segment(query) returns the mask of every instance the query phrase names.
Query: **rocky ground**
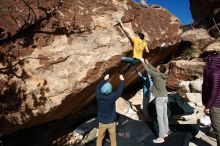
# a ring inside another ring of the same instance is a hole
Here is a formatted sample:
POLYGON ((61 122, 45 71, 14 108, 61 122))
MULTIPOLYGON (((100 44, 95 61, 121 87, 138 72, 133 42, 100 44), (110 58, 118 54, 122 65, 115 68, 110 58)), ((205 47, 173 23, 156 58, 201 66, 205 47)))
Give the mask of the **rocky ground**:
MULTIPOLYGON (((217 146, 216 139, 213 138, 207 135, 206 133, 209 132, 209 128, 201 126, 200 127, 199 133, 195 136, 197 137, 191 141, 189 145, 190 146, 217 146)), ((199 124, 199 122, 198 120, 204 116, 203 109, 205 107, 199 106, 194 106, 194 107, 198 112, 198 113, 188 116, 184 116, 186 117, 185 119, 187 120, 179 120, 173 119, 170 121, 174 123, 177 122, 180 124, 199 124)), ((132 104, 134 106, 138 105, 142 105, 142 99, 143 101, 142 95, 142 91, 139 91, 134 97, 129 100, 132 104)), ((190 103, 188 104, 192 105, 194 104, 190 103)), ((138 113, 141 114, 142 112, 138 113)))
MULTIPOLYGON (((95 119, 93 119, 77 128, 71 133, 68 134, 68 135, 54 141, 54 143, 62 145, 72 145, 77 144, 75 145, 80 145, 80 143, 83 145, 89 145, 93 146, 94 144, 95 143, 90 141, 94 141, 97 136, 97 122, 94 122, 95 119)), ((143 116, 147 114, 143 112, 143 105, 142 90, 139 90, 133 97, 128 100, 121 98, 118 99, 116 105, 117 112, 121 115, 123 115, 135 121, 144 121, 148 122, 150 121, 149 117, 143 116)), ((199 119, 204 116, 203 109, 205 108, 202 106, 193 104, 192 102, 187 102, 194 107, 196 112, 194 114, 185 116, 183 115, 173 116, 171 120, 170 121, 171 124, 177 123, 182 124, 199 124, 199 119)), ((195 138, 191 140, 189 146, 217 146, 215 138, 208 136, 210 129, 209 127, 205 127, 201 125, 198 133, 195 138)), ((127 134, 129 135, 122 135, 123 138, 127 136, 129 137, 130 133, 127 134)), ((118 135, 121 134, 119 130, 118 135)), ((152 101, 153 97, 151 97, 152 101)), ((146 139, 144 140, 148 140, 150 139, 146 139)), ((140 145, 142 144, 144 143, 140 143, 140 145)))

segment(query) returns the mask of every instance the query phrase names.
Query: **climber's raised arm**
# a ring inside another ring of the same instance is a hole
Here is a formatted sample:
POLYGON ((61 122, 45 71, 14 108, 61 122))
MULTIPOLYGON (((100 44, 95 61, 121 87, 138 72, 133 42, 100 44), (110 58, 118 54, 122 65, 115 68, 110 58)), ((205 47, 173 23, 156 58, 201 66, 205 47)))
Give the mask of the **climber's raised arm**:
POLYGON ((137 37, 136 36, 133 31, 134 30, 132 30, 129 28, 124 26, 122 22, 120 20, 119 23, 122 29, 126 34, 131 41, 133 41, 133 38, 137 37))

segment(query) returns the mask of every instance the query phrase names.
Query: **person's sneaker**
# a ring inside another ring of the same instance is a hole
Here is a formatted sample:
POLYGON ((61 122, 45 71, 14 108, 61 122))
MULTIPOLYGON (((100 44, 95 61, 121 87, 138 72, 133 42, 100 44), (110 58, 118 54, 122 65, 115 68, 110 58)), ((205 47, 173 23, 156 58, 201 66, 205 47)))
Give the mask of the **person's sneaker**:
POLYGON ((164 138, 168 137, 171 133, 171 131, 167 131, 169 132, 164 134, 164 138))
POLYGON ((155 143, 163 143, 164 142, 164 138, 159 137, 156 139, 152 141, 155 143))
POLYGON ((211 125, 211 121, 209 116, 205 115, 201 118, 200 119, 200 123, 205 126, 210 126, 211 125))

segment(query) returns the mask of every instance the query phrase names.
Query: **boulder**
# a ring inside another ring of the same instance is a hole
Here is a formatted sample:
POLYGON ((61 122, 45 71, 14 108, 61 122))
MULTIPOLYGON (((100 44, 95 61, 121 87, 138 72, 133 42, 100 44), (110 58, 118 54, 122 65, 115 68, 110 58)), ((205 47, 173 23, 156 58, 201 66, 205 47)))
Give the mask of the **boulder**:
POLYGON ((52 144, 56 144, 65 146, 78 144, 79 145, 83 138, 83 135, 81 135, 78 133, 74 131, 75 132, 72 132, 62 137, 60 137, 56 140, 52 142, 52 144))
POLYGON ((144 99, 143 94, 143 89, 141 89, 133 96, 131 96, 133 97, 129 99, 129 101, 132 105, 132 109, 133 108, 137 109, 138 112, 137 113, 139 118, 137 119, 144 120, 148 120, 150 117, 148 110, 148 106, 151 101, 155 98, 152 94, 152 92, 150 96, 151 97, 146 98, 146 96, 144 99))
POLYGON ((220 40, 216 41, 208 45, 204 50, 204 52, 215 52, 220 53, 220 40))
POLYGON ((138 111, 135 106, 130 103, 124 99, 123 98, 119 98, 116 102, 116 112, 120 114, 121 115, 128 117, 135 120, 139 120, 138 113, 138 111))
POLYGON ((203 80, 201 79, 197 79, 199 80, 190 81, 189 86, 191 93, 202 93, 202 88, 203 80))
POLYGON ((98 128, 93 128, 84 138, 81 142, 81 145, 85 145, 92 141, 98 137, 98 130, 99 132, 98 128))
POLYGON ((122 98, 118 98, 120 99, 117 99, 116 104, 116 112, 120 114, 124 115, 129 112, 130 108, 131 108, 131 104, 127 101, 122 98))
POLYGON ((214 42, 215 39, 211 37, 207 30, 205 29, 199 28, 201 29, 192 29, 185 32, 181 35, 182 40, 187 42, 191 42, 191 44, 192 44, 190 49, 192 49, 192 57, 196 57, 195 58, 200 56, 203 52, 203 51, 207 45, 208 45, 213 42, 214 42))
POLYGON ((180 81, 178 85, 178 90, 182 92, 180 93, 185 92, 189 93, 190 92, 190 88, 189 87, 190 81, 180 81))
POLYGON ((186 98, 189 102, 196 103, 194 104, 201 107, 202 105, 203 107, 202 101, 202 97, 201 93, 186 93, 186 98))
MULTIPOLYGON (((120 1, 116 0, 78 0, 74 1, 68 0, 63 1, 43 2, 41 6, 33 0, 28 1, 30 7, 26 7, 25 1, 16 0, 16 1, 4 1, 1 5, 8 6, 12 16, 6 11, 1 17, 10 19, 16 27, 10 30, 10 25, 3 25, 0 29, 5 34, 11 34, 0 37, 0 50, 2 58, 0 64, 1 97, 0 104, 0 134, 6 134, 21 128, 26 128, 56 120, 75 114, 79 112, 95 101, 95 87, 99 81, 103 78, 106 73, 111 73, 110 81, 113 85, 114 90, 118 85, 119 81, 118 76, 123 64, 119 61, 121 56, 130 55, 132 47, 129 40, 117 24, 117 20, 121 19, 124 24, 135 31, 141 31, 145 34, 149 34, 150 40, 149 44, 150 52, 149 59, 152 64, 157 64, 168 56, 171 52, 175 50, 179 43, 181 30, 179 20, 165 9, 160 7, 143 7, 131 1, 127 0, 120 1), (31 17, 29 22, 20 16, 18 11, 24 9, 23 13, 30 12, 31 17), (167 47, 159 48, 162 42, 169 44, 167 47), (12 19, 18 17, 18 21, 14 22, 12 19), (36 17, 36 21, 30 21, 36 17)), ((126 74, 125 77, 127 87, 133 83, 138 77, 126 74)), ((0 24, 6 23, 4 19, 0 19, 0 24)))
MULTIPOLYGON (((177 60, 175 61, 171 61, 169 64, 169 75, 167 81, 167 87, 170 89, 174 90, 178 90, 179 85, 181 81, 190 81, 198 79, 203 77, 203 72, 205 64, 206 63, 198 60, 177 60)), ((186 85, 186 90, 188 90, 187 87, 186 85)))

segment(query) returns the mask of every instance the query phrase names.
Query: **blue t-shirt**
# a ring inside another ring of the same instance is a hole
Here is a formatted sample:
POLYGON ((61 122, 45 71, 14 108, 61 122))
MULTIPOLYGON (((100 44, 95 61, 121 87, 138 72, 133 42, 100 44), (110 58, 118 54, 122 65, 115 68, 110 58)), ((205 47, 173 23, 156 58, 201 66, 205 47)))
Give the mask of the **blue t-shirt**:
POLYGON ((153 86, 153 83, 150 78, 150 75, 148 74, 145 76, 143 76, 141 72, 138 71, 138 73, 137 71, 138 75, 142 81, 143 83, 143 97, 150 97, 151 89, 150 91, 152 84, 153 86))

